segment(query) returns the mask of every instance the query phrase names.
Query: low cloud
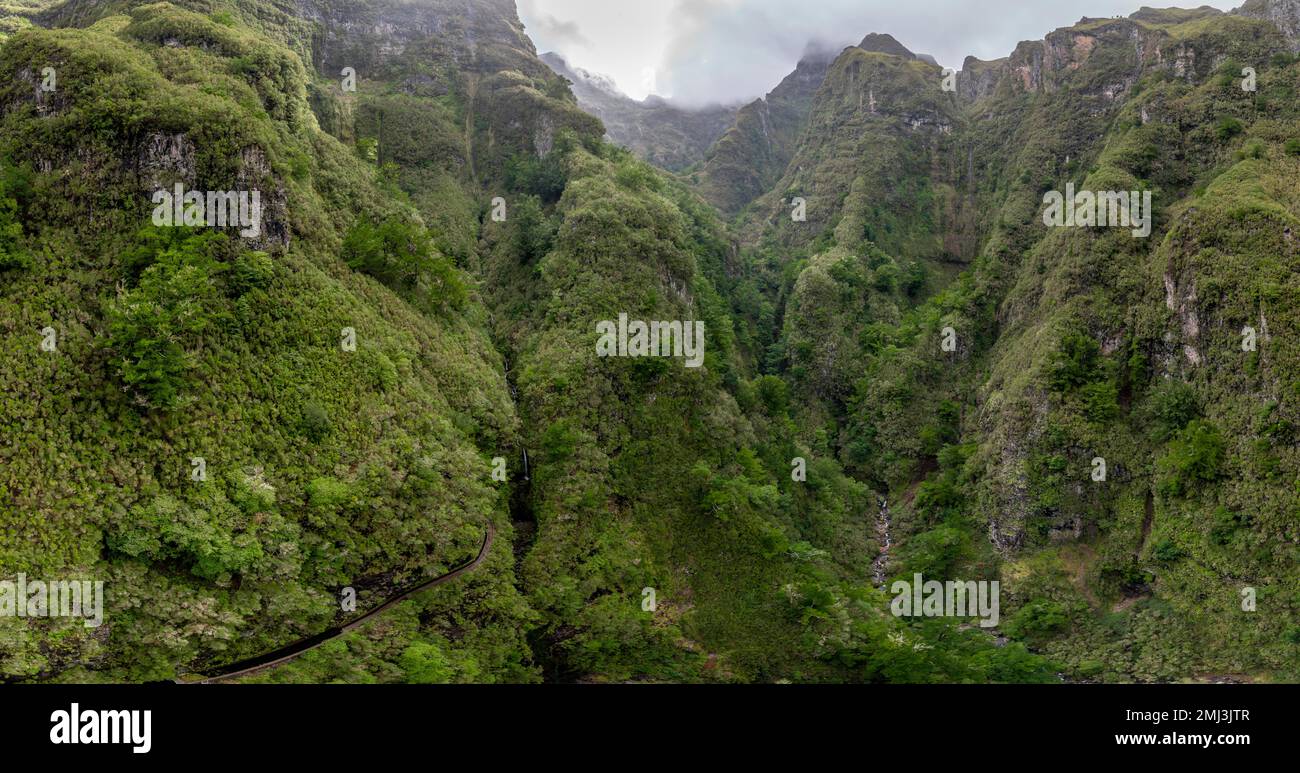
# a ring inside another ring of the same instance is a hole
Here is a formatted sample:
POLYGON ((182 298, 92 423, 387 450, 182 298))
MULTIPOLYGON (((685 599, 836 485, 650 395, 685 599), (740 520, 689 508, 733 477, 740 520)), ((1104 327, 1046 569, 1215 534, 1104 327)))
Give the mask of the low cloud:
POLYGON ((575 46, 590 47, 590 42, 582 34, 576 22, 571 21, 563 22, 558 20, 553 16, 547 15, 541 18, 539 33, 550 40, 555 41, 555 47, 564 48, 575 46))
MULTIPOLYGON (((656 34, 654 29, 627 29, 627 25, 645 26, 645 18, 620 23, 617 12, 646 14, 644 0, 521 0, 520 9, 540 48, 571 54, 578 41, 558 42, 565 33, 550 28, 581 24, 590 39, 580 57, 584 68, 613 75, 623 88, 635 92, 639 84, 636 75, 652 68, 659 93, 685 105, 745 101, 765 94, 790 72, 811 43, 836 50, 858 43, 869 32, 889 33, 914 52, 934 56, 941 65, 959 68, 967 54, 989 60, 1009 55, 1019 41, 1040 39, 1053 29, 1074 24, 1082 17, 1126 16, 1139 9, 1145 0, 924 0, 912 3, 882 0, 661 0, 655 12, 662 16, 657 46, 629 44, 656 34)), ((1226 11, 1240 4, 1240 0, 1199 0, 1226 11)))
POLYGON ((521 17, 527 20, 529 35, 542 50, 569 51, 578 47, 591 48, 590 42, 583 34, 577 21, 572 19, 562 20, 551 14, 543 11, 539 6, 545 6, 545 0, 539 3, 534 0, 519 0, 518 7, 521 17))
MULTIPOLYGON (((869 32, 889 33, 914 52, 934 56, 941 65, 959 68, 967 55, 989 60, 1009 55, 1019 41, 1040 39, 1051 30, 1077 22, 1082 16, 1099 17, 1128 15, 1141 7, 1144 0, 928 0, 905 4, 892 0, 818 0, 804 3, 787 0, 678 0, 671 17, 672 38, 659 72, 659 85, 679 103, 697 104, 762 96, 791 71, 811 40, 837 49, 856 44, 869 32)), ((1235 0, 1220 0, 1211 4, 1227 10, 1240 3, 1235 0)))

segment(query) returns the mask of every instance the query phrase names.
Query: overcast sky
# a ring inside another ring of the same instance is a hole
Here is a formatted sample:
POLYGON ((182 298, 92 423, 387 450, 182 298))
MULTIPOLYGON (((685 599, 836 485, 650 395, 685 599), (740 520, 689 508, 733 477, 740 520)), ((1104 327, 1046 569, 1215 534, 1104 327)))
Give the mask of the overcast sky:
MULTIPOLYGON (((517 0, 520 14, 539 52, 556 51, 576 66, 610 76, 628 94, 640 100, 652 92, 686 104, 746 101, 766 93, 790 72, 811 40, 841 48, 858 42, 869 32, 889 33, 914 52, 933 54, 943 66, 959 68, 967 54, 990 60, 1008 55, 1019 41, 1041 39, 1048 31, 1077 22, 1082 17, 1126 16, 1144 5, 1142 0, 517 0)), ((1210 5, 1227 11, 1245 0, 1183 0, 1181 7, 1210 5)), ((1160 7, 1176 4, 1172 1, 1146 0, 1147 4, 1160 7)))

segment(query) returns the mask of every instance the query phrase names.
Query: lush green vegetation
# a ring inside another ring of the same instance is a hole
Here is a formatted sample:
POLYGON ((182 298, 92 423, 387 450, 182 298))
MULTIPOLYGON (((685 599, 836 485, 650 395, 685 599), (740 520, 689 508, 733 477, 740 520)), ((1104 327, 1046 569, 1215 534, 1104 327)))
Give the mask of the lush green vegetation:
POLYGON ((339 600, 354 588, 360 611, 475 554, 490 520, 499 538, 477 571, 406 601, 365 627, 252 680, 429 683, 561 680, 954 682, 1185 679, 1208 673, 1296 679, 1299 368, 1295 231, 1300 213, 1300 64, 1266 22, 1212 13, 1145 11, 1133 20, 1092 20, 987 65, 988 88, 941 92, 938 68, 881 44, 809 63, 770 99, 775 134, 760 139, 758 107, 746 108, 697 175, 669 176, 610 145, 522 34, 511 3, 366 0, 346 16, 315 2, 316 23, 271 0, 60 4, 40 30, 32 2, 0 21, 0 394, 0 563, 5 573, 106 579, 106 627, 0 617, 0 675, 11 680, 149 680, 178 677, 263 652, 351 619, 339 600), (890 614, 889 580, 913 576, 1002 583, 1000 628, 890 614), (1155 233, 1042 227, 1042 192, 1076 187, 1153 192, 1155 233), (596 323, 623 315, 704 322, 704 368, 673 359, 596 357, 596 323), (180 182, 192 190, 260 190, 262 232, 151 226, 152 192, 180 182), (1016 66, 1046 48, 1063 64, 1032 84, 1016 66), (1258 93, 1240 90, 1242 62, 1259 69, 1258 93), (881 498, 889 502, 891 550, 882 553, 881 498), (36 88, 45 66, 58 69, 57 91, 36 88), (340 88, 342 67, 357 69, 357 91, 340 88), (1242 588, 1258 591, 1258 611, 1241 609, 1242 588), (807 220, 790 218, 793 198, 806 199, 807 220), (737 218, 727 223, 690 185, 737 218), (403 44, 379 46, 381 27, 403 44))
POLYGON ((1132 20, 1094 20, 1028 45, 1004 62, 995 87, 952 104, 944 101, 937 70, 903 57, 850 51, 831 67, 812 112, 819 131, 806 133, 785 182, 739 221, 751 269, 776 313, 735 306, 769 344, 763 365, 801 396, 794 419, 805 442, 829 429, 833 450, 848 472, 895 502, 895 549, 890 553, 889 576, 1001 577, 1005 635, 1054 660, 1072 679, 1178 680, 1208 673, 1293 680, 1298 674, 1285 632, 1296 614, 1294 458, 1287 448, 1295 420, 1287 407, 1295 364, 1290 358, 1292 234, 1298 214, 1291 142, 1300 134, 1295 60, 1271 24, 1209 12, 1144 12, 1132 20), (1156 233, 1144 240, 1114 230, 1042 228, 1042 194, 1071 182, 1080 190, 1152 190, 1156 233), (1138 60, 1130 41, 1135 33, 1172 58, 1177 45, 1220 54, 1220 66, 1175 74, 1157 60, 1138 60), (1065 62, 1027 82, 1012 68, 1044 46, 1065 62), (781 197, 808 195, 809 223, 791 222, 781 197), (1244 63, 1260 72, 1256 95, 1240 88, 1244 63), (1240 605, 1246 587, 1268 600, 1251 613, 1240 605), (900 293, 897 271, 922 266, 910 288, 900 293), (1136 70, 1142 72, 1118 99, 1111 87, 1136 70), (1243 352, 1244 326, 1253 327, 1258 348, 1243 352), (1074 46, 1080 33, 1092 36, 1086 55, 1074 46), (758 321, 782 319, 779 331, 758 321), (941 346, 951 331, 956 349, 941 346))

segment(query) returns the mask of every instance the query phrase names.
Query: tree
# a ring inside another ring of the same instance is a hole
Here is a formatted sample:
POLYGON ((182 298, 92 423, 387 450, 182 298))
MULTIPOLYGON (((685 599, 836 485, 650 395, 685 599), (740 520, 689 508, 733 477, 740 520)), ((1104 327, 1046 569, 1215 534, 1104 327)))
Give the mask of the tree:
POLYGON ((1056 392, 1067 393, 1094 380, 1099 362, 1100 348, 1096 341, 1085 335, 1072 333, 1064 336, 1057 350, 1049 356, 1047 366, 1049 383, 1056 392))
POLYGON ((450 261, 436 250, 427 231, 418 224, 393 215, 377 223, 365 217, 359 220, 345 237, 341 255, 349 267, 374 277, 388 286, 421 304, 436 308, 460 308, 468 297, 464 281, 450 261))
POLYGON ((521 262, 530 263, 540 258, 550 251, 555 237, 556 229, 548 219, 537 198, 533 196, 525 196, 515 206, 512 219, 514 248, 521 262))
POLYGON ((399 664, 404 672, 407 683, 418 684, 446 684, 450 682, 453 675, 452 665, 437 645, 429 642, 415 641, 400 655, 399 664))
POLYGON ((505 170, 506 184, 511 190, 538 196, 544 204, 552 204, 559 200, 565 189, 567 182, 562 152, 552 152, 542 159, 530 154, 521 154, 513 156, 507 160, 505 170))
POLYGON ((0 166, 0 271, 25 268, 31 259, 22 245, 22 208, 18 200, 28 200, 31 194, 31 185, 25 170, 17 169, 12 166, 0 166))
POLYGON ((1157 463, 1166 477, 1161 484, 1161 491, 1168 496, 1181 496, 1185 494, 1190 483, 1197 481, 1209 482, 1215 480, 1219 475, 1226 444, 1217 427, 1207 421, 1197 420, 1191 422, 1170 444, 1168 453, 1157 463))
POLYGON ((1089 384, 1084 387, 1081 392, 1084 402, 1084 413, 1087 418, 1094 423, 1103 424, 1117 417, 1120 412, 1118 401, 1118 389, 1109 381, 1089 384))
POLYGON ((1061 630, 1070 620, 1066 610, 1060 603, 1044 599, 1035 599, 1024 606, 1009 619, 1003 629, 1008 635, 1017 639, 1039 642, 1061 630))
POLYGON ((1147 418, 1153 423, 1152 436, 1158 442, 1164 442, 1181 430, 1199 414, 1198 397, 1194 387, 1180 381, 1167 380, 1160 383, 1152 392, 1145 411, 1147 418))
POLYGON ((138 287, 120 295, 107 308, 107 346, 114 354, 114 362, 122 382, 145 406, 167 409, 176 405, 189 364, 185 346, 210 325, 217 296, 213 276, 224 269, 206 252, 207 241, 200 237, 175 242, 164 250, 143 273, 138 287))
POLYGON ((23 232, 19 217, 19 209, 17 199, 8 196, 7 186, 4 180, 0 178, 0 271, 12 268, 22 268, 28 266, 29 256, 20 244, 23 232))

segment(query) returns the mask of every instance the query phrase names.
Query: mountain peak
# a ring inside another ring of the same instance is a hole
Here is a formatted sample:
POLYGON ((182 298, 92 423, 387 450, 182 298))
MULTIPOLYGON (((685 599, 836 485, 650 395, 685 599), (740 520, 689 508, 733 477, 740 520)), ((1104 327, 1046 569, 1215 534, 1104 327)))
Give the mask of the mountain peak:
POLYGON ((814 39, 807 42, 798 61, 798 65, 809 64, 830 64, 845 48, 841 45, 837 45, 814 39))
POLYGON ((890 34, 869 33, 858 46, 862 50, 899 56, 908 59, 917 59, 916 55, 900 43, 890 34))

